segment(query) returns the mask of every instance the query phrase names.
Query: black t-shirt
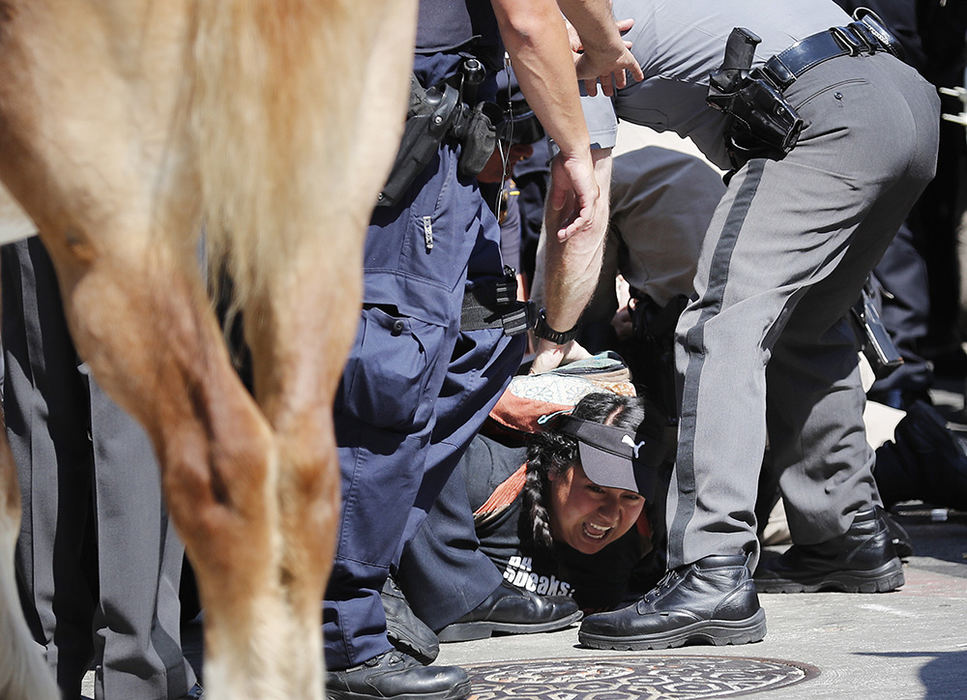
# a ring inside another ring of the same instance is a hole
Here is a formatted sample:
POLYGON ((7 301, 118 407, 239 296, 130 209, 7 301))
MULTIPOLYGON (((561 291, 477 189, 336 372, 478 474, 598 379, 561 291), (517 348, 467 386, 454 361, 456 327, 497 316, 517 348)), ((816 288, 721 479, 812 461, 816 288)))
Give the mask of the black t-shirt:
POLYGON ((468 51, 482 61, 488 69, 495 72, 501 68, 504 49, 491 3, 474 0, 459 2, 452 0, 420 0, 418 7, 418 17, 416 43, 416 54, 428 54, 443 52, 468 51))
MULTIPOLYGON (((633 529, 595 555, 586 555, 564 544, 557 544, 553 553, 542 554, 522 544, 530 539, 526 535, 529 525, 522 509, 523 495, 518 495, 506 508, 478 520, 476 530, 481 549, 494 563, 508 582, 541 595, 566 595, 574 597, 583 610, 596 610, 610 608, 634 596, 635 591, 628 590, 633 570, 650 548, 650 543, 633 529)), ((526 459, 526 448, 511 447, 479 434, 470 444, 461 461, 471 506, 475 511, 488 500, 496 488, 519 469, 526 459)))

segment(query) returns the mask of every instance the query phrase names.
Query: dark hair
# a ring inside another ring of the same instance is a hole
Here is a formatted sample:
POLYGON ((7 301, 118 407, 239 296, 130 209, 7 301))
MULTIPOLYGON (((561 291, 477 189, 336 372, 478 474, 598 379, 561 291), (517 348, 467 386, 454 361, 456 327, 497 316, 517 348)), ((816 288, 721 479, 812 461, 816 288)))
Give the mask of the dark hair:
MULTIPOLYGON (((535 549, 550 552, 554 545, 547 503, 551 474, 564 474, 579 461, 577 439, 554 431, 556 421, 552 419, 547 430, 534 435, 528 447, 527 459, 526 480, 523 490, 523 510, 526 526, 521 528, 522 541, 535 549)), ((570 415, 586 420, 636 430, 646 417, 645 403, 641 398, 624 396, 608 392, 587 394, 576 405, 570 415)))

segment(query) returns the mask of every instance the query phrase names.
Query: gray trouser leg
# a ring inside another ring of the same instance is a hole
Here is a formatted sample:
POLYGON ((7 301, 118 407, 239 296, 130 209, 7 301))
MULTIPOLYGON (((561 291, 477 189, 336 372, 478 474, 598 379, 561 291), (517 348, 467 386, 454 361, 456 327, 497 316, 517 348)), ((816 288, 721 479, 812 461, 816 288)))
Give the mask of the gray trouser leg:
POLYGON ((87 394, 77 370, 78 362, 64 322, 51 266, 39 239, 33 238, 2 247, 3 350, 5 357, 4 408, 8 438, 17 467, 23 510, 15 564, 24 612, 35 641, 43 647, 45 657, 64 696, 77 697, 82 678, 93 658, 91 620, 98 597, 91 508, 93 487, 87 426, 87 394))
POLYGON ((101 662, 95 677, 95 697, 108 700, 141 697, 174 698, 183 695, 195 683, 195 676, 181 651, 179 584, 184 549, 163 508, 159 474, 150 442, 142 429, 91 381, 91 417, 94 455, 100 601, 94 620, 95 644, 101 662))
POLYGON ((194 674, 181 653, 179 636, 180 612, 178 589, 183 548, 168 523, 162 506, 158 470, 150 443, 140 427, 103 394, 80 365, 69 336, 52 266, 38 238, 3 247, 3 334, 6 378, 4 400, 8 434, 19 474, 24 511, 17 551, 17 573, 26 615, 35 639, 42 645, 64 696, 77 697, 82 677, 93 659, 97 661, 95 693, 98 700, 164 699, 182 696, 194 682, 194 674))
POLYGON ((839 326, 863 283, 933 171, 937 140, 937 99, 927 84, 890 56, 877 56, 833 59, 803 74, 786 93, 807 123, 798 146, 783 161, 752 160, 734 176, 709 226, 696 277, 697 298, 684 312, 678 326, 677 368, 680 375, 681 418, 678 455, 668 499, 669 567, 676 567, 712 554, 757 552, 754 509, 757 482, 767 438, 780 455, 781 483, 795 533, 815 542, 843 533, 860 504, 875 500, 855 373, 855 345, 839 326))

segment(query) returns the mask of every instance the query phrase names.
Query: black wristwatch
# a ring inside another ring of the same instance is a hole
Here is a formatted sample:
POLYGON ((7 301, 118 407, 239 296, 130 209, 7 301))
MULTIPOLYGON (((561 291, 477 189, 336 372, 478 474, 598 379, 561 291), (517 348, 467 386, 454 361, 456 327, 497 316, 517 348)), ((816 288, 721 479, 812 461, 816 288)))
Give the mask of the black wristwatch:
POLYGON ((579 329, 577 325, 568 331, 562 332, 555 330, 547 323, 545 309, 542 308, 538 313, 536 323, 533 332, 537 337, 548 340, 556 344, 561 345, 570 342, 578 335, 579 329))

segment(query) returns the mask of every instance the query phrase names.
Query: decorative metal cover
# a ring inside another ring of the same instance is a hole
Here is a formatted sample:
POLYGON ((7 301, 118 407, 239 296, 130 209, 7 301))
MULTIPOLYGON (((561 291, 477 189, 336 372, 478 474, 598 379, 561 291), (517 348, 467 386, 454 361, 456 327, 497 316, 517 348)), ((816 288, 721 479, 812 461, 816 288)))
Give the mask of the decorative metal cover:
POLYGON ((497 662, 464 666, 472 679, 472 700, 493 700, 504 698, 523 700, 645 700, 731 697, 790 686, 817 676, 820 670, 807 664, 776 659, 702 656, 659 656, 640 654, 614 657, 551 659, 497 662))

